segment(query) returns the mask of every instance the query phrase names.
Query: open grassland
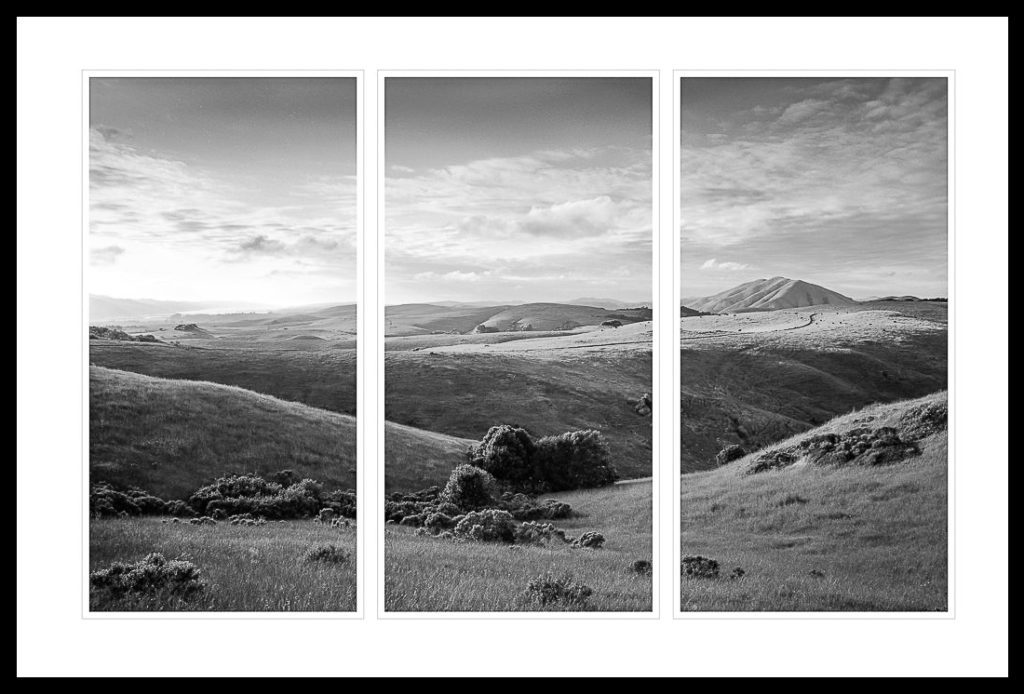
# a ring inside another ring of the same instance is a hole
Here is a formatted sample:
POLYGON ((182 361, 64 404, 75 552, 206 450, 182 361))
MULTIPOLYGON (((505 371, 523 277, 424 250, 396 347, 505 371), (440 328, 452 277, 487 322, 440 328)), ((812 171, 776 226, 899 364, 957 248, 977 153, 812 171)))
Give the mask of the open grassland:
MULTIPOLYGON (((535 438, 577 429, 597 429, 607 437, 615 466, 624 478, 651 476, 651 417, 638 415, 634 409, 635 401, 646 392, 652 392, 651 351, 579 352, 570 349, 551 353, 550 359, 509 353, 430 353, 422 351, 387 351, 385 357, 385 403, 387 421, 465 439, 480 440, 492 425, 507 423, 525 427, 535 438)), ((388 458, 388 466, 417 466, 415 455, 410 458, 388 458)), ((445 475, 438 475, 431 484, 444 483, 445 475)))
POLYGON ((905 439, 912 440, 913 422, 905 416, 911 407, 945 400, 945 392, 914 401, 880 405, 842 417, 808 433, 772 446, 711 472, 684 474, 681 479, 681 554, 702 555, 720 561, 722 576, 718 579, 682 578, 681 609, 691 611, 942 611, 947 609, 947 436, 945 428, 916 441, 921 453, 886 466, 821 466, 800 460, 785 469, 749 474, 754 459, 769 450, 795 450, 807 436, 848 432, 860 427, 894 427, 905 439), (737 566, 746 574, 732 581, 726 575, 737 566))
POLYGON ((183 498, 215 477, 234 472, 257 472, 266 475, 286 468, 324 483, 328 489, 354 489, 356 478, 355 422, 354 418, 233 387, 188 380, 168 380, 93 366, 90 370, 90 481, 139 487, 166 499, 183 498))
POLYGON ((196 597, 185 601, 165 594, 104 600, 95 591, 90 597, 90 610, 97 611, 350 611, 356 610, 356 527, 345 528, 331 527, 307 521, 272 523, 257 527, 235 526, 223 523, 213 526, 163 523, 159 518, 93 519, 90 526, 90 571, 104 568, 114 561, 135 562, 152 552, 162 553, 167 559, 184 558, 194 563, 201 571, 200 579, 205 585, 196 597), (308 561, 304 557, 308 548, 317 544, 331 544, 342 547, 348 553, 348 561, 335 563, 308 561))
POLYGON ((916 397, 947 388, 947 304, 936 302, 876 302, 848 307, 812 307, 782 311, 714 316, 697 316, 681 318, 681 464, 684 472, 713 468, 715 454, 729 444, 741 444, 750 451, 817 426, 835 416, 876 403, 916 397))
POLYGON ((457 542, 430 536, 417 536, 411 528, 389 525, 385 528, 385 610, 390 611, 449 611, 453 612, 571 610, 644 612, 652 608, 652 583, 650 575, 639 575, 628 570, 632 561, 652 559, 652 499, 650 482, 638 482, 551 496, 570 504, 581 516, 554 522, 574 536, 586 531, 600 531, 607 540, 601 549, 573 549, 557 540, 546 546, 528 545, 521 546, 471 541, 457 542), (594 592, 585 606, 556 603, 543 607, 523 597, 530 581, 550 571, 556 577, 568 572, 594 592))
POLYGON ((248 342, 241 346, 207 340, 196 341, 196 346, 179 346, 157 343, 133 343, 93 340, 90 344, 90 362, 98 366, 163 378, 204 381, 233 386, 322 409, 349 415, 356 415, 356 350, 327 347, 308 349, 309 341, 287 340, 278 346, 248 342))

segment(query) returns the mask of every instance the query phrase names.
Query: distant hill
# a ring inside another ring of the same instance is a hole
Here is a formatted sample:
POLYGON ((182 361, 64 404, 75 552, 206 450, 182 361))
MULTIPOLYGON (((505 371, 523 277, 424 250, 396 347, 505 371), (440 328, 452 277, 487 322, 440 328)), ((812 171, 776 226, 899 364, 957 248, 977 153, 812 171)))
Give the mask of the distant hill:
POLYGON ((856 303, 852 298, 820 286, 799 280, 793 280, 783 277, 774 277, 769 279, 758 279, 714 295, 687 301, 686 306, 697 311, 708 313, 721 313, 757 310, 767 310, 788 309, 819 305, 848 306, 856 303))
POLYGON ((354 418, 238 388, 206 382, 161 379, 102 367, 90 366, 90 480, 137 486, 164 498, 183 498, 200 486, 225 473, 253 471, 269 474, 286 468, 324 483, 327 488, 354 489, 356 478, 356 431, 354 418))
POLYGON ((580 298, 572 299, 561 303, 573 305, 601 307, 607 309, 621 309, 626 308, 649 307, 651 302, 647 301, 623 301, 611 298, 582 297, 580 298))
POLYGON ((90 295, 89 316, 89 323, 98 323, 114 321, 126 321, 169 316, 173 314, 206 310, 214 304, 200 302, 165 301, 146 299, 130 299, 118 298, 100 295, 90 295))
POLYGON ((582 326, 599 325, 606 320, 618 320, 623 323, 651 320, 651 310, 647 308, 621 309, 606 309, 601 307, 558 303, 530 303, 515 305, 481 306, 474 305, 406 304, 385 307, 385 336, 401 336, 448 332, 462 334, 485 332, 564 330, 582 326))
POLYGON ((532 331, 559 330, 568 330, 582 326, 599 325, 606 320, 617 320, 623 323, 637 322, 651 319, 651 309, 608 309, 592 306, 551 303, 533 303, 510 307, 491 316, 477 327, 478 332, 499 332, 525 330, 532 331))
POLYGON ((688 317, 701 315, 701 312, 693 309, 686 306, 680 306, 680 317, 688 317))

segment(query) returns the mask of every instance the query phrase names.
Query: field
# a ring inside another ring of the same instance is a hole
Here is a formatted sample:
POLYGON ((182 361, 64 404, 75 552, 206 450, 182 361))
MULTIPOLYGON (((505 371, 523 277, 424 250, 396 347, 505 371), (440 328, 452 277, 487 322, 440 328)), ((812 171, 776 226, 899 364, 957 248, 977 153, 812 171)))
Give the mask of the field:
MULTIPOLYGON (((473 307, 401 306, 388 308, 385 350, 385 486, 388 494, 444 485, 454 467, 466 462, 466 453, 493 425, 508 424, 524 428, 533 439, 581 429, 597 429, 607 441, 614 465, 623 479, 650 479, 652 467, 651 418, 636 405, 652 388, 652 327, 649 309, 614 310, 553 304, 530 304, 522 306, 473 307)), ((631 562, 651 559, 651 494, 649 481, 546 496, 568 502, 582 516, 554 523, 571 534, 599 531, 608 539, 603 549, 573 549, 559 540, 543 546, 448 540, 416 534, 416 528, 388 524, 385 536, 385 608, 390 611, 519 611, 542 609, 522 596, 529 582, 550 571, 556 577, 568 571, 595 591, 586 605, 556 604, 543 609, 614 611, 645 611, 651 608, 651 576, 629 572, 631 562)))
POLYGON ((356 607, 356 532, 354 527, 343 529, 328 527, 308 521, 291 521, 256 527, 233 526, 223 523, 213 527, 166 523, 156 518, 93 520, 90 529, 90 570, 96 570, 116 561, 134 562, 151 552, 160 552, 166 556, 187 558, 198 566, 206 586, 198 597, 186 602, 164 597, 100 601, 94 594, 89 602, 91 610, 102 611, 353 611, 356 607), (324 543, 341 546, 350 553, 349 561, 337 564, 305 561, 304 554, 311 545, 324 543))
POLYGON ((917 400, 879 405, 841 417, 819 428, 751 454, 714 471, 685 474, 681 477, 681 553, 711 557, 721 563, 721 579, 682 578, 681 609, 691 611, 941 611, 947 609, 947 438, 945 425, 919 440, 920 454, 885 466, 820 466, 800 460, 782 469, 750 474, 755 457, 774 450, 792 450, 811 435, 840 434, 862 427, 892 426, 905 440, 913 439, 916 424, 910 414, 923 405, 945 406, 945 392, 917 400), (738 566, 745 572, 741 579, 730 580, 725 576, 738 566))
POLYGON ((592 490, 550 495, 573 506, 582 516, 556 523, 573 534, 591 530, 600 531, 608 540, 601 549, 575 549, 556 541, 544 546, 473 542, 453 542, 433 537, 417 536, 411 528, 388 525, 385 530, 385 609, 389 611, 536 611, 545 609, 523 598, 528 582, 550 571, 556 577, 568 572, 595 591, 585 608, 557 604, 546 609, 639 612, 651 610, 651 577, 628 571, 633 560, 651 560, 651 484, 644 481, 592 490))
MULTIPOLYGON (((356 487, 356 394, 355 311, 353 305, 256 314, 179 316, 111 323, 130 336, 153 335, 157 342, 90 339, 90 484, 107 483, 118 489, 136 487, 167 501, 186 500, 197 489, 226 474, 253 473, 267 477, 284 470, 321 482, 325 492, 350 490, 356 487)), ((167 592, 101 600, 93 610, 309 610, 354 611, 356 578, 355 530, 298 519, 259 525, 188 525, 167 517, 135 516, 127 518, 92 518, 90 526, 90 567, 99 570, 114 561, 135 562, 156 551, 169 559, 191 559, 200 570, 207 587, 186 602, 167 592), (346 548, 348 560, 333 565, 303 560, 308 547, 326 541, 346 548)), ((124 304, 115 300, 112 311, 124 304)))

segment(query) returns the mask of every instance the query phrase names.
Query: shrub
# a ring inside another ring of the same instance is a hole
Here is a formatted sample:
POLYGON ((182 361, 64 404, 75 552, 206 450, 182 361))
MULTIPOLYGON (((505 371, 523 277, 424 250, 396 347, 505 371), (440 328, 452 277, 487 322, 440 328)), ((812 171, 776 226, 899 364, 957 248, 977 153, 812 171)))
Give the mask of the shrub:
POLYGON ((90 514, 95 517, 120 517, 122 513, 132 516, 141 515, 141 510, 132 497, 123 492, 116 490, 107 483, 99 483, 92 486, 90 490, 90 514))
POLYGON ((451 517, 444 513, 434 512, 427 515, 424 521, 424 527, 428 530, 437 533, 445 530, 449 530, 455 527, 455 523, 451 517))
POLYGON ((688 578, 699 578, 714 579, 718 578, 720 569, 718 560, 712 559, 697 555, 687 555, 681 558, 681 574, 688 578))
POLYGON ((189 505, 183 501, 179 500, 171 500, 164 503, 163 514, 177 517, 191 517, 195 515, 195 513, 189 505))
POLYGON ((332 544, 317 544, 308 548, 304 556, 306 561, 313 562, 338 563, 345 563, 350 559, 349 554, 345 549, 332 544))
POLYGON ((590 587, 575 580, 571 574, 567 573, 556 579, 550 572, 530 581, 527 587, 526 594, 529 600, 538 603, 542 606, 559 603, 571 606, 584 607, 593 591, 590 587))
POLYGON ((542 438, 536 443, 535 452, 537 476, 552 491, 557 491, 604 486, 612 483, 619 477, 610 459, 610 450, 604 437, 597 430, 580 430, 542 438))
POLYGON ((732 569, 729 575, 729 579, 734 580, 740 579, 746 574, 745 570, 740 567, 736 567, 732 569))
POLYGON ((605 538, 600 532, 589 531, 584 533, 572 541, 571 546, 574 548, 579 548, 598 549, 602 547, 605 541, 605 538))
POLYGON ((720 450, 720 451, 716 456, 716 463, 720 466, 725 465, 747 455, 747 451, 740 445, 730 445, 720 450))
POLYGON ((640 559, 632 562, 629 566, 629 571, 632 573, 645 576, 651 576, 653 572, 653 565, 651 561, 646 559, 640 559))
POLYGON ((513 542, 515 538, 515 523, 511 515, 506 511, 495 509, 488 509, 480 511, 474 511, 467 514, 457 523, 454 529, 454 534, 459 537, 488 542, 513 542))
POLYGON ((90 572, 90 588, 111 597, 166 592, 185 599, 190 598, 201 592, 205 585, 200 581, 201 572, 192 562, 180 559, 168 560, 161 554, 152 552, 136 563, 113 562, 108 568, 90 572))
POLYGON ((548 499, 540 503, 528 496, 521 494, 507 494, 502 497, 501 507, 510 512, 517 521, 543 520, 552 520, 569 518, 573 516, 573 511, 569 504, 553 499, 548 499))
MULTIPOLYGON (((461 510, 474 510, 488 507, 494 505, 494 496, 497 486, 494 477, 487 470, 469 465, 460 465, 453 470, 445 487, 440 496, 441 503, 450 504, 461 510)), ((414 504, 417 502, 404 502, 414 504)))
POLYGON ((314 519, 314 522, 325 524, 330 524, 336 516, 335 511, 331 508, 322 508, 314 519))
POLYGON ((473 464, 484 469, 498 479, 514 484, 528 483, 534 476, 533 463, 532 459, 536 446, 526 430, 505 424, 491 427, 480 443, 473 451, 473 464))
POLYGON ((554 538, 558 538, 563 542, 567 542, 565 531, 557 528, 549 523, 538 523, 533 521, 529 521, 521 524, 514 529, 514 542, 521 544, 540 544, 549 542, 554 538))

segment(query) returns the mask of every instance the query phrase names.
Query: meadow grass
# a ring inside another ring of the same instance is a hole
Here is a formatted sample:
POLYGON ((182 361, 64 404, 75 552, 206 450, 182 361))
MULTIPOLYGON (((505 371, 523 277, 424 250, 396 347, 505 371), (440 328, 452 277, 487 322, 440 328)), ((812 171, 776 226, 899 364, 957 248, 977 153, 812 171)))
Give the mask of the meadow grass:
POLYGON ((127 519, 95 519, 90 521, 90 571, 104 568, 114 561, 135 562, 152 552, 162 553, 167 559, 182 558, 193 562, 202 572, 201 579, 206 585, 201 594, 187 602, 165 595, 106 600, 94 592, 90 597, 90 609, 94 611, 354 611, 356 607, 356 527, 331 527, 304 520, 273 522, 258 527, 234 526, 223 522, 213 526, 164 523, 163 519, 148 517, 127 519), (307 561, 304 554, 317 544, 334 544, 348 551, 350 559, 344 562, 307 561))
POLYGON ((599 531, 607 539, 601 550, 573 549, 557 540, 546 546, 524 545, 512 550, 508 544, 467 541, 459 542, 415 534, 413 529, 390 525, 385 528, 385 610, 390 611, 432 611, 455 612, 502 611, 605 611, 646 612, 652 608, 652 577, 633 573, 628 568, 637 559, 652 559, 651 507, 651 483, 644 482, 552 495, 572 505, 581 516, 554 522, 574 536, 586 531, 599 531), (549 572, 556 578, 567 572, 594 591, 584 606, 555 603, 543 607, 523 597, 530 581, 549 572))
POLYGON ((684 611, 942 611, 947 609, 947 438, 944 430, 921 441, 922 455, 886 467, 798 467, 751 475, 738 474, 741 462, 716 471, 681 476, 681 552, 718 559, 723 577, 716 580, 682 578, 680 604, 684 611), (726 577, 735 566, 743 569, 746 575, 734 581, 726 577))

